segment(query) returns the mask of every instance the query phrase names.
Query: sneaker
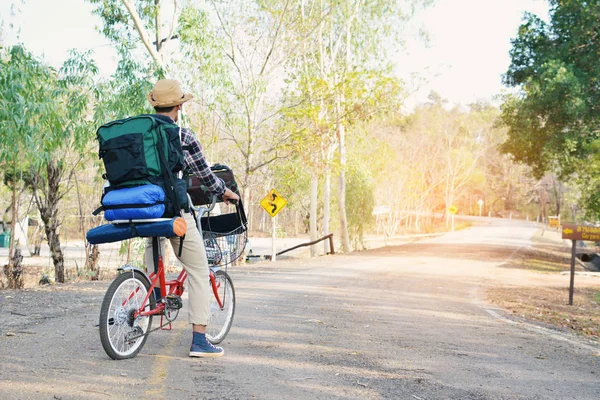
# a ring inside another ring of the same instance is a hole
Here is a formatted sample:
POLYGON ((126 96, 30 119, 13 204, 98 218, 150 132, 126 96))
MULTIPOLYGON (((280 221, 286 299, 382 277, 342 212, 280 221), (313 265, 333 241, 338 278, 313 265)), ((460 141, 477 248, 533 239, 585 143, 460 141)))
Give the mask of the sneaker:
POLYGON ((224 351, 223 348, 215 346, 209 342, 206 338, 205 334, 194 332, 193 335, 193 339, 189 355, 191 357, 220 357, 224 355, 224 351))

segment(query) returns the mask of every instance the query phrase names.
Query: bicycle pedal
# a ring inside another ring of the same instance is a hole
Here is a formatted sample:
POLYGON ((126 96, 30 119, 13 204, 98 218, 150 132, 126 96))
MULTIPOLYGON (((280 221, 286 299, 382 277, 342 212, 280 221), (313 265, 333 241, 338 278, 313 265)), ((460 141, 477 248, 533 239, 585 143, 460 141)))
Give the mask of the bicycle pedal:
POLYGON ((183 305, 181 297, 177 295, 173 294, 168 294, 164 299, 166 308, 172 310, 174 310, 181 309, 183 305))

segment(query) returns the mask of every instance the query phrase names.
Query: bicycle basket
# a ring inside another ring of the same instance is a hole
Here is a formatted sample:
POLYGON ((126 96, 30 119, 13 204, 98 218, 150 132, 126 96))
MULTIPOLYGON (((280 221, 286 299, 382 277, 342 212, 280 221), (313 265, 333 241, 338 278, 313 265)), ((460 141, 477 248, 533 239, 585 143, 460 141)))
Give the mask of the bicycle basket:
POLYGON ((201 224, 206 252, 209 264, 214 265, 227 265, 238 259, 244 251, 247 240, 247 222, 245 213, 241 201, 236 206, 236 212, 222 215, 201 217, 201 224))

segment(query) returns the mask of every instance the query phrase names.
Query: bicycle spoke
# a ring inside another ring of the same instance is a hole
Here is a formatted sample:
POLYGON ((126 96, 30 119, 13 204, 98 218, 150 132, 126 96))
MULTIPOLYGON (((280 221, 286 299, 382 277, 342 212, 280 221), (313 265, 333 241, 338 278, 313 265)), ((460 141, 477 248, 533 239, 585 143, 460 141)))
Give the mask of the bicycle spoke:
POLYGON ((142 281, 137 275, 135 274, 123 274, 116 278, 105 299, 101 316, 101 334, 103 345, 108 354, 113 358, 119 359, 132 357, 140 350, 145 341, 146 333, 150 326, 151 317, 147 316, 138 317, 134 319, 133 315, 141 309, 148 293, 146 281, 142 281))

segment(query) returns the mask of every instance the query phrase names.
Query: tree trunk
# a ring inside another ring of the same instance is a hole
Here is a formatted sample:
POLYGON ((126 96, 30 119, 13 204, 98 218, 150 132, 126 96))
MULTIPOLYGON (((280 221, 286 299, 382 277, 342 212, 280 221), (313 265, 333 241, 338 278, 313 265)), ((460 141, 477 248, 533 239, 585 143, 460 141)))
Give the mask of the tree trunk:
MULTIPOLYGON (((309 225, 310 229, 310 241, 313 241, 317 239, 317 223, 318 201, 318 176, 316 172, 312 170, 311 177, 310 207, 309 225)), ((318 249, 317 244, 311 246, 311 256, 313 257, 318 255, 318 249)))
POLYGON ((8 271, 11 272, 14 266, 13 261, 13 256, 15 253, 15 240, 16 222, 18 219, 18 202, 16 178, 16 168, 13 171, 12 193, 11 216, 11 224, 9 244, 8 267, 8 271))
POLYGON ((97 245, 92 245, 86 242, 86 254, 88 254, 86 260, 86 264, 85 269, 91 272, 90 279, 94 281, 99 280, 99 274, 100 272, 98 266, 98 262, 100 253, 97 245))
MULTIPOLYGON (((255 225, 253 219, 254 215, 251 211, 252 209, 251 205, 250 190, 248 186, 246 186, 243 190, 241 197, 244 207, 246 214, 248 224, 248 228, 249 230, 255 225)), ((246 183, 247 185, 247 181, 246 179, 246 183)))
POLYGON ((57 232, 59 227, 55 227, 53 223, 44 221, 46 228, 46 234, 49 244, 51 257, 54 265, 55 273, 55 282, 61 283, 65 283, 64 258, 60 243, 60 238, 57 232))
POLYGON ((34 230, 33 237, 34 250, 32 255, 35 256, 40 256, 44 233, 40 225, 41 223, 40 221, 37 226, 36 226, 34 230))
POLYGON ((294 237, 297 237, 299 232, 298 221, 299 223, 299 211, 295 210, 293 214, 294 218, 294 237))
MULTIPOLYGON (((330 230, 329 224, 330 220, 330 208, 331 186, 331 174, 328 169, 325 175, 323 198, 323 204, 324 202, 323 211, 323 231, 322 229, 323 236, 328 235, 330 230)), ((329 241, 323 241, 324 245, 324 251, 326 255, 330 251, 329 241)))
POLYGON ((345 136, 345 127, 340 121, 338 124, 338 134, 340 158, 339 192, 338 199, 339 210, 340 226, 342 245, 342 252, 347 253, 351 252, 346 211, 346 190, 345 177, 346 159, 345 136))
POLYGON ((148 33, 145 28, 142 20, 135 6, 131 0, 121 0, 127 9, 134 24, 135 29, 137 30, 140 37, 149 54, 153 59, 161 68, 165 69, 165 63, 162 58, 159 52, 156 51, 155 47, 153 47, 151 40, 148 33))
POLYGON ((22 257, 20 249, 16 248, 13 255, 9 260, 9 264, 4 266, 4 272, 7 278, 8 284, 8 289, 20 289, 24 287, 23 274, 22 257))
POLYGON ((553 185, 553 189, 555 197, 556 213, 557 217, 558 216, 560 215, 561 207, 561 199, 562 195, 561 184, 562 183, 558 182, 555 176, 553 176, 552 181, 553 185))
POLYGON ((245 175, 244 180, 245 184, 244 193, 244 200, 247 200, 246 205, 247 220, 250 221, 253 217, 253 211, 251 206, 250 208, 251 194, 251 189, 252 185, 251 182, 253 173, 252 169, 254 145, 254 133, 251 127, 252 120, 248 114, 247 119, 248 126, 247 133, 247 139, 248 141, 246 149, 245 168, 245 175))
POLYGON ((47 240, 50 248, 50 252, 55 270, 55 282, 61 283, 65 283, 64 258, 61 247, 58 231, 60 224, 58 220, 58 205, 60 198, 59 193, 62 170, 57 164, 55 160, 50 160, 47 166, 47 181, 44 187, 46 195, 42 197, 42 189, 39 183, 43 183, 43 178, 39 174, 32 179, 34 196, 44 225, 47 240))

